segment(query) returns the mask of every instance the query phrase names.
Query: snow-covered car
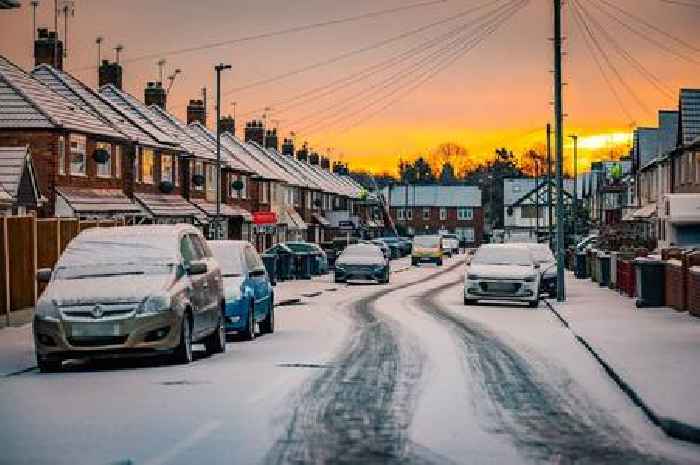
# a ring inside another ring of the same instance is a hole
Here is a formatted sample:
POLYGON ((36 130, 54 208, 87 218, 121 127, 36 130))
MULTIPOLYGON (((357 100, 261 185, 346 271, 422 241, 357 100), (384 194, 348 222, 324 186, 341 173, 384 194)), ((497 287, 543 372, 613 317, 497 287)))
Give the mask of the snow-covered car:
POLYGON ((82 232, 71 241, 53 270, 44 268, 37 272, 37 281, 49 283, 35 308, 33 331, 38 367, 43 372, 59 370, 65 358, 102 357, 170 354, 176 363, 192 362, 192 345, 196 342, 204 343, 208 353, 225 352, 224 308, 221 272, 202 235, 196 228, 188 225, 168 226, 137 226, 89 229, 82 232))
POLYGON ((459 254, 459 250, 460 244, 459 240, 456 235, 452 234, 443 234, 442 236, 443 240, 442 244, 443 250, 448 257, 450 257, 453 255, 459 254))
POLYGON ((520 245, 530 250, 535 260, 540 266, 540 291, 545 293, 550 297, 556 296, 557 282, 557 277, 556 260, 552 252, 547 244, 533 243, 523 243, 518 245, 520 245))
POLYGON ((368 244, 362 243, 348 246, 338 258, 335 264, 335 283, 341 283, 350 280, 375 280, 380 283, 389 283, 390 277, 390 264, 379 247, 373 244, 368 244))
POLYGON ((527 248, 521 246, 509 244, 488 244, 480 247, 470 262, 466 269, 464 285, 464 305, 473 304, 480 300, 488 300, 526 302, 531 307, 537 307, 539 298, 540 272, 540 266, 527 248))
POLYGON ((444 253, 442 246, 442 237, 438 235, 424 235, 422 236, 415 236, 413 242, 413 247, 411 255, 411 260, 412 266, 416 266, 421 263, 428 262, 433 262, 438 266, 442 266, 444 253))
POLYGON ((257 323, 262 334, 268 334, 273 333, 275 328, 274 309, 274 292, 267 272, 259 255, 253 246, 248 241, 219 240, 207 242, 221 269, 225 304, 225 326, 227 331, 235 331, 246 340, 253 340, 256 336, 255 328, 257 323))

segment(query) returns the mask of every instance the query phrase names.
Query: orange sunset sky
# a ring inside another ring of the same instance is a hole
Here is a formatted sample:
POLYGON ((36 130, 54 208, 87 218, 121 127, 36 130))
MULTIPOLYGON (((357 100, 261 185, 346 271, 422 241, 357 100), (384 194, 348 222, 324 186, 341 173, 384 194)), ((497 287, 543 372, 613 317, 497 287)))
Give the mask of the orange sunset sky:
MULTIPOLYGON (((445 57, 457 49, 440 35, 488 13, 520 2, 456 0, 433 1, 389 0, 75 0, 75 16, 70 18, 66 69, 89 84, 96 85, 97 36, 104 36, 103 57, 113 59, 115 46, 122 43, 125 89, 141 99, 146 81, 158 80, 158 56, 167 59, 166 74, 181 69, 168 99, 168 109, 183 119, 187 99, 199 97, 202 86, 208 88, 210 112, 213 116, 214 65, 222 61, 234 67, 222 77, 222 113, 233 113, 235 101, 239 136, 245 119, 264 116, 286 136, 294 130, 298 146, 303 141, 351 164, 351 168, 394 171, 399 157, 410 159, 444 142, 455 142, 466 147, 474 158, 489 156, 495 147, 506 146, 517 152, 544 141, 544 127, 551 118, 551 0, 530 0, 473 49, 460 56, 421 85, 414 86, 429 68, 431 53, 442 49, 445 57), (182 53, 178 50, 408 5, 415 7, 337 24, 182 53), (343 88, 312 97, 293 108, 285 108, 285 101, 316 88, 356 74, 405 53, 406 59, 370 73, 343 88), (486 3, 488 7, 376 47, 370 46, 486 3), (407 53, 432 39, 435 46, 422 52, 407 53), (362 48, 370 49, 336 61, 334 57, 362 48), (334 62, 302 72, 298 70, 322 61, 334 62)), ((700 8, 655 0, 608 0, 659 29, 685 41, 687 48, 627 17, 630 26, 659 43, 657 47, 605 14, 604 0, 576 0, 649 74, 645 76, 622 56, 599 31, 596 35, 625 84, 608 71, 622 104, 617 103, 590 54, 570 4, 565 9, 565 90, 566 134, 580 133, 580 169, 587 168, 591 155, 628 142, 634 125, 656 125, 656 110, 676 107, 679 87, 700 87, 699 31, 700 8)), ((27 0, 18 10, 0 12, 0 53, 26 69, 32 65, 32 13, 27 0)), ((41 0, 38 13, 38 26, 53 24, 53 0, 41 0)))

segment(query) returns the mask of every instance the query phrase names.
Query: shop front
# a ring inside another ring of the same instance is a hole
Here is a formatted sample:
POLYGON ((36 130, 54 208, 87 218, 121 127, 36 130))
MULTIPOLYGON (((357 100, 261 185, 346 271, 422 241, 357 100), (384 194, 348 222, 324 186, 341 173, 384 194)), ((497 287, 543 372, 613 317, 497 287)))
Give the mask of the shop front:
POLYGON ((276 212, 266 211, 259 211, 252 214, 253 221, 254 243, 257 250, 261 252, 267 249, 279 241, 278 236, 278 218, 276 212))

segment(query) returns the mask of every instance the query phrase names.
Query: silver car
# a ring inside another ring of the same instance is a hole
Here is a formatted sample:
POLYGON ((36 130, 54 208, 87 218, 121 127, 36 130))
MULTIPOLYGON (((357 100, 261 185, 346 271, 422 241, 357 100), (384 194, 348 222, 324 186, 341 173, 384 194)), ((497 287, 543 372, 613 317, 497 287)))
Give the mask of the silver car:
POLYGON ((200 232, 190 225, 140 226, 89 229, 76 236, 67 247, 53 270, 39 269, 37 279, 49 284, 36 305, 33 329, 38 367, 43 372, 59 370, 65 359, 84 357, 102 357, 168 354, 178 363, 189 363, 192 359, 192 343, 202 341, 209 353, 225 352, 224 305, 220 270, 200 232))
POLYGON ((540 273, 540 266, 527 248, 518 245, 502 244, 481 245, 467 267, 465 275, 464 288, 464 305, 474 304, 479 300, 491 300, 525 302, 532 307, 537 307, 539 299, 540 273))

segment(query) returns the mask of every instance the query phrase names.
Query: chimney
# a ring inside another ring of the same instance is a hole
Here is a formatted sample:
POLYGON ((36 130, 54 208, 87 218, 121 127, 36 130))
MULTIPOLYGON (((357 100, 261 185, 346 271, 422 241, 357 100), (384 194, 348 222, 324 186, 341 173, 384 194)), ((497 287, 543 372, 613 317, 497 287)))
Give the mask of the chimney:
POLYGON ((285 138, 283 142, 281 150, 282 150, 282 154, 286 156, 294 157, 294 145, 293 140, 289 138, 285 138))
POLYGON ((219 127, 221 133, 228 133, 235 136, 235 121, 232 116, 228 115, 228 116, 221 117, 220 122, 220 129, 219 127))
POLYGON ((121 90, 122 88, 122 68, 120 64, 116 62, 111 62, 108 60, 103 60, 99 68, 99 87, 110 84, 121 90))
POLYGON ((309 158, 308 160, 311 165, 319 165, 320 158, 318 153, 316 152, 312 152, 311 154, 310 152, 309 158))
POLYGON ((307 162, 308 160, 308 147, 306 143, 304 143, 301 149, 297 151, 297 159, 300 161, 307 162))
POLYGON ((326 170, 330 171, 330 160, 328 157, 322 156, 320 159, 320 167, 326 170))
POLYGON ((348 166, 340 162, 334 162, 333 165, 333 173, 341 175, 346 175, 349 173, 348 166))
POLYGON ((253 141, 264 147, 265 142, 265 132, 264 127, 262 121, 254 120, 246 123, 245 134, 245 142, 253 141))
POLYGON ((206 111, 204 101, 200 99, 195 100, 190 100, 187 109, 187 125, 195 122, 199 122, 203 125, 206 125, 206 111))
POLYGON ((279 147, 279 143, 277 134, 277 130, 273 128, 273 129, 266 131, 265 136, 265 148, 273 148, 277 151, 279 147))
POLYGON ((166 109, 167 94, 163 87, 161 82, 148 82, 146 87, 144 90, 144 101, 147 106, 155 105, 159 107, 164 110, 166 109))
POLYGON ((38 36, 34 43, 34 47, 35 65, 46 64, 51 65, 54 69, 63 70, 63 42, 58 39, 55 31, 50 31, 46 28, 37 28, 38 36), (56 45, 57 51, 53 50, 56 45), (55 57, 58 60, 55 62, 55 57))

